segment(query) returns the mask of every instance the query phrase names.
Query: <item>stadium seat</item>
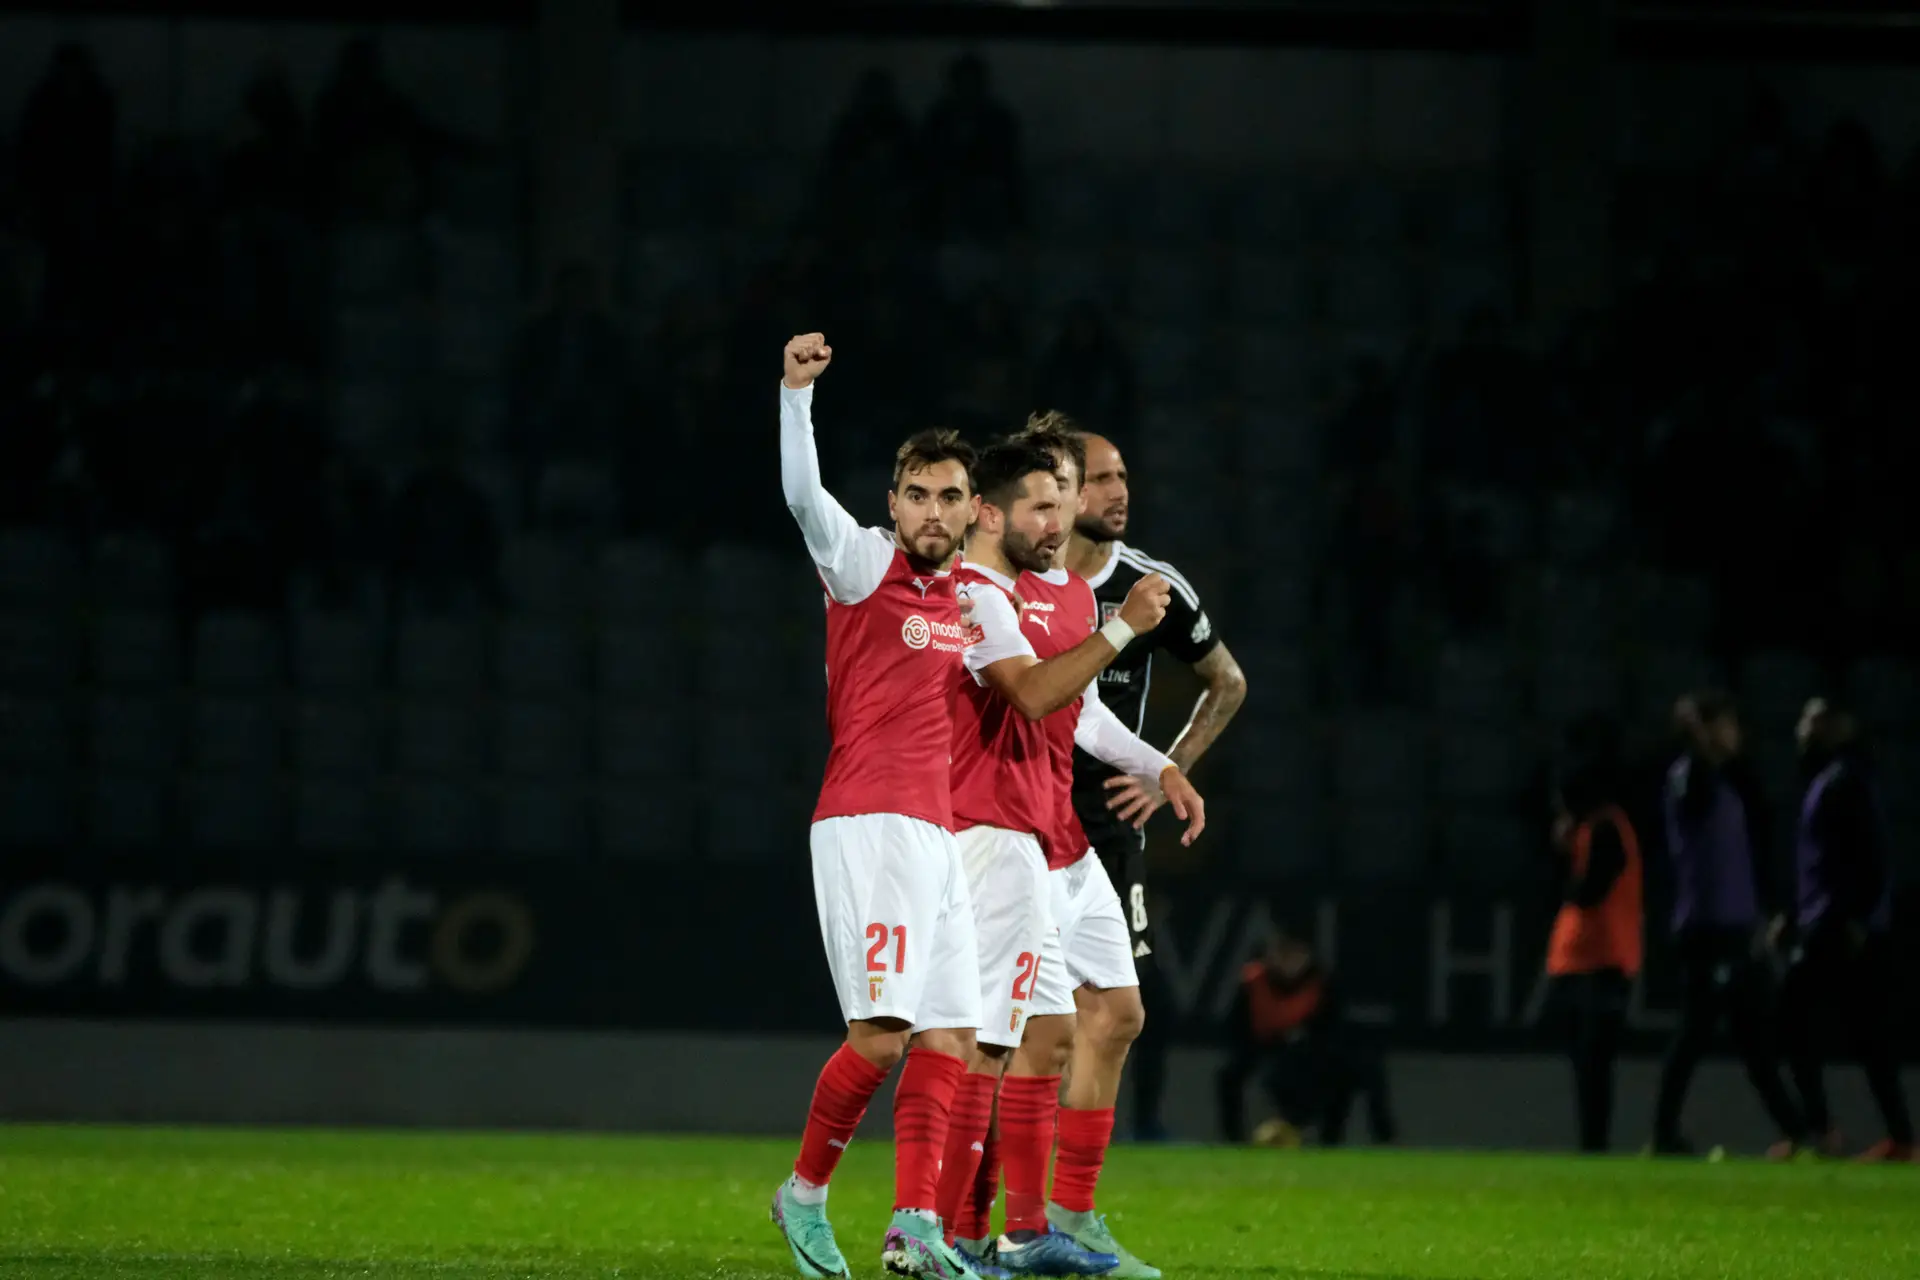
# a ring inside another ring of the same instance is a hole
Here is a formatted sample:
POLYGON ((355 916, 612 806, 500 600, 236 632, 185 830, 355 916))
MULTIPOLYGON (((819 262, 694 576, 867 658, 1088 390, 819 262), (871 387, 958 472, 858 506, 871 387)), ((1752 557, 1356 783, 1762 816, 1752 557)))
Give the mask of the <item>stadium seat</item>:
POLYGON ((92 673, 95 683, 107 687, 133 689, 173 686, 180 679, 180 622, 172 615, 156 612, 115 612, 104 613, 96 618, 92 633, 92 673))
POLYGON ((585 686, 585 636, 570 622, 555 623, 516 618, 502 622, 495 632, 495 664, 497 685, 509 693, 554 696, 570 694, 585 686))
POLYGON ((1255 413, 1281 412, 1292 415, 1305 409, 1304 399, 1309 385, 1309 358, 1311 354, 1304 330, 1286 327, 1262 327, 1244 331, 1241 336, 1238 355, 1238 386, 1241 394, 1255 413))
POLYGON ((1423 810, 1415 808, 1395 808, 1384 805, 1348 806, 1340 814, 1333 870, 1349 884, 1407 883, 1418 880, 1429 871, 1430 838, 1423 810))
POLYGON ((590 573, 584 555, 559 540, 534 534, 511 539, 502 556, 501 572, 507 594, 514 608, 530 615, 548 617, 579 616, 586 612, 590 599, 590 573))
POLYGON ((714 711, 699 717, 694 730, 694 765, 699 780, 735 787, 748 784, 764 785, 785 775, 787 757, 759 712, 744 711, 714 711))
POLYGON ((296 848, 307 852, 336 853, 369 852, 382 846, 376 791, 363 780, 302 776, 292 788, 292 841, 296 848))
POLYGON ((1209 769, 1225 764, 1231 776, 1235 793, 1283 798, 1296 807, 1318 803, 1326 792, 1330 772, 1322 739, 1299 718, 1261 700, 1258 712, 1243 714, 1228 728, 1232 749, 1210 759, 1209 769))
POLYGON ((1421 275, 1425 319, 1429 327, 1442 339, 1449 340, 1459 335, 1467 318, 1478 310, 1491 307, 1505 313, 1511 309, 1511 288, 1506 275, 1495 262, 1474 258, 1451 258, 1432 263, 1421 275))
POLYGON ((483 628, 476 621, 409 614, 402 617, 398 629, 396 647, 396 682, 403 691, 450 694, 476 693, 485 682, 487 640, 483 628))
POLYGON ((1250 688, 1258 688, 1263 716, 1301 717, 1311 713, 1317 701, 1316 677, 1311 658, 1304 648, 1273 643, 1263 634, 1255 633, 1243 644, 1236 638, 1230 642, 1231 652, 1247 677, 1250 688))
POLYGON ((1161 168, 1142 181, 1127 184, 1128 198, 1120 203, 1119 210, 1127 216, 1135 243, 1187 252, 1211 243, 1225 230, 1226 203, 1218 184, 1206 174, 1161 168))
POLYGON ((355 614, 304 612, 295 615, 290 629, 294 684, 303 689, 317 691, 357 691, 372 688, 379 678, 379 650, 374 628, 365 617, 355 614))
POLYGON ((514 856, 577 857, 590 855, 594 845, 586 797, 576 782, 516 783, 499 789, 496 804, 495 846, 500 853, 514 856))
POLYGON ((74 736, 67 703, 62 698, 28 695, 0 697, 0 767, 12 769, 61 769, 70 764, 74 753, 74 736))
POLYGON ((1513 732, 1502 729, 1453 727, 1443 730, 1437 745, 1436 780, 1438 795, 1450 801, 1500 801, 1519 799, 1528 778, 1521 743, 1513 732))
POLYGON ((667 700, 677 705, 686 690, 685 648, 671 629, 669 611, 659 610, 650 626, 625 625, 603 628, 597 638, 597 684, 601 692, 624 698, 642 698, 651 701, 667 700))
POLYGON ((1135 316, 1149 318, 1156 324, 1197 329, 1218 309, 1214 286, 1203 266, 1190 256, 1161 252, 1144 252, 1133 257, 1128 284, 1129 311, 1135 316))
POLYGON ((603 618, 642 621, 671 613, 683 590, 684 565, 680 554, 664 541, 624 540, 609 543, 601 550, 598 565, 598 609, 603 618))
POLYGON ((11 611, 0 613, 0 689, 45 692, 65 686, 72 678, 73 654, 64 629, 53 614, 11 611))
POLYGON ((193 764, 204 771, 240 774, 261 773, 277 769, 281 758, 281 734, 274 704, 264 699, 233 697, 201 697, 191 707, 191 756, 193 764))
POLYGON ((343 226, 333 234, 328 260, 332 296, 337 304, 373 304, 392 303, 417 293, 421 282, 421 242, 412 231, 374 226, 343 226))
POLYGON ((1365 713, 1346 716, 1335 727, 1334 782, 1337 793, 1351 799, 1414 807, 1423 802, 1426 786, 1427 728, 1424 721, 1416 717, 1391 713, 1365 713))
POLYGON ((623 288, 629 307, 640 314, 656 314, 677 290, 698 290, 714 286, 720 269, 713 242, 696 235, 660 233, 625 237, 625 252, 622 266, 623 288))
MULTIPOLYGON (((1327 870, 1333 845, 1320 806, 1290 796, 1255 793, 1236 793, 1236 810, 1244 813, 1244 818, 1229 818, 1230 863, 1252 883, 1269 883, 1293 877, 1320 876, 1327 870)), ((1210 816, 1209 839, 1213 835, 1210 816)))
POLYGON ((120 532, 102 536, 94 548, 89 578, 91 594, 96 605, 108 607, 165 608, 171 604, 175 588, 174 561, 170 549, 158 538, 134 532, 120 532))
POLYGON ((370 701, 348 700, 306 700, 293 706, 289 721, 289 752, 291 763, 302 775, 365 779, 378 773, 383 763, 383 734, 377 704, 370 701))
POLYGON ((1302 251, 1308 235, 1308 204, 1306 184, 1294 175, 1275 172, 1248 175, 1228 197, 1227 212, 1233 235, 1240 245, 1262 252, 1296 253, 1302 251))
MULTIPOLYGON (((1409 327, 1413 313, 1412 283, 1404 265, 1397 259, 1367 256, 1332 259, 1326 263, 1327 319, 1335 326, 1348 330, 1401 332, 1409 327)), ((1385 353, 1388 360, 1398 354, 1397 350, 1385 353)))
POLYGON ((442 779, 410 778, 401 783, 394 792, 393 837, 402 852, 453 856, 470 855, 487 848, 486 815, 482 802, 483 792, 473 785, 442 779))
POLYGON ((417 307, 389 306, 343 308, 335 312, 333 327, 333 367, 337 374, 353 381, 409 378, 426 370, 426 336, 429 331, 417 307))
MULTIPOLYGON (((1076 303, 1087 300, 1108 308, 1118 302, 1118 291, 1096 252, 1087 244, 1047 245, 1035 253, 1032 281, 1033 301, 1044 316, 1057 318, 1076 303)), ((1052 340, 1054 333, 1050 326, 1039 335, 1043 342, 1052 340)))
POLYGON ((83 818, 84 838, 90 847, 100 850, 146 850, 161 847, 169 836, 169 787, 167 781, 154 775, 107 773, 92 776, 86 788, 83 818))
POLYGON ((242 851, 264 854, 278 853, 286 837, 281 787, 274 774, 198 774, 190 778, 185 787, 188 839, 194 848, 216 851, 242 851))
MULTIPOLYGON (((1877 726, 1906 728, 1920 722, 1920 673, 1912 666, 1889 657, 1869 657, 1856 662, 1850 671, 1846 685, 1848 697, 1865 719, 1877 726)), ((1915 784, 1920 786, 1920 776, 1916 776, 1915 784)))
POLYGON ((501 234, 441 227, 431 235, 430 250, 435 291, 444 302, 485 304, 510 303, 520 295, 519 262, 510 238, 501 234))
POLYGON ((512 234, 518 218, 526 179, 516 162, 498 153, 492 156, 445 157, 435 165, 435 182, 440 194, 440 203, 451 225, 465 229, 485 230, 497 234, 512 234))
POLYGON ((662 779, 678 784, 692 773, 685 745, 686 727, 680 718, 651 707, 632 708, 598 707, 595 723, 598 772, 605 777, 623 779, 662 779))
POLYGON ((49 602, 69 596, 80 584, 80 559, 70 542, 52 531, 31 529, 0 530, 0 606, 49 602))
POLYGON ((1621 638, 1621 614, 1627 598, 1610 578, 1550 570, 1540 575, 1534 608, 1539 622, 1538 640, 1544 649, 1562 652, 1614 652, 1621 638))
POLYGON ((281 636, 272 619, 264 615, 232 612, 213 613, 201 618, 195 630, 193 680, 200 689, 225 692, 262 692, 277 688, 281 681, 283 658, 281 636))
POLYGON ((468 302, 444 304, 435 310, 432 321, 435 355, 434 367, 441 372, 465 377, 495 379, 503 378, 510 372, 521 321, 518 312, 506 305, 468 302))
POLYGON ((1134 351, 1135 367, 1141 388, 1147 398, 1189 398, 1196 389, 1194 375, 1195 338, 1191 330, 1156 324, 1140 333, 1134 351))
POLYGON ((805 582, 810 566, 797 543, 785 554, 750 546, 718 544, 708 546, 701 556, 698 587, 705 617, 739 623, 764 619, 768 601, 792 594, 796 582, 805 582))
POLYGON ((1243 254, 1235 258, 1227 284, 1232 314, 1242 321, 1289 330, 1298 330, 1306 321, 1307 286, 1305 264, 1301 258, 1243 254))
POLYGON ((731 864, 763 864, 779 861, 807 841, 805 811, 796 818, 793 797, 784 790, 765 789, 756 793, 755 803, 743 803, 740 786, 728 783, 707 786, 701 791, 702 845, 716 862, 731 864))
POLYGON ((683 864, 703 847, 696 844, 697 810, 685 788, 624 781, 603 784, 598 794, 597 834, 600 851, 609 856, 683 864))
POLYGON ((1547 515, 1547 554, 1556 563, 1572 566, 1587 565, 1603 561, 1611 550, 1619 515, 1616 504, 1602 493, 1561 493, 1552 496, 1547 515))
POLYGON ((1507 653, 1496 647, 1452 641, 1441 648, 1434 670, 1434 709, 1448 718, 1495 724, 1507 723, 1519 715, 1523 703, 1521 682, 1507 653))
POLYGON ((430 776, 467 776, 479 773, 485 762, 487 736, 482 714, 469 702, 411 701, 400 702, 394 713, 393 768, 404 774, 430 776))
POLYGON ((106 693, 95 697, 89 705, 89 758, 94 768, 123 773, 162 774, 177 768, 182 758, 183 735, 179 703, 172 695, 106 693))
POLYGON ((1624 707, 1624 683, 1619 663, 1608 653, 1584 652, 1551 652, 1543 655, 1535 671, 1533 707, 1536 716, 1554 726, 1564 726, 1580 716, 1595 712, 1617 716, 1624 707))
POLYGON ((494 765, 501 772, 511 776, 537 778, 568 778, 583 775, 587 769, 589 723, 581 712, 566 704, 511 700, 500 705, 494 720, 494 765))
POLYGON ((331 388, 331 411, 334 437, 341 445, 369 458, 386 459, 398 456, 411 441, 412 423, 409 407, 410 399, 404 381, 397 377, 376 376, 342 377, 331 388))
POLYGON ((766 635, 710 623, 695 650, 695 684, 702 700, 733 707, 750 707, 763 703, 771 690, 787 685, 785 651, 769 644, 766 635))
POLYGON ((1541 833, 1529 832, 1523 820, 1503 808, 1459 808, 1447 814, 1440 826, 1442 873, 1451 884, 1492 888, 1530 885, 1536 878, 1529 873, 1540 865, 1545 839, 1541 833))
POLYGON ((57 851, 70 844, 78 828, 71 775, 44 769, 26 770, 0 770, 0 848, 57 851))
POLYGON ((1114 229, 1114 212, 1126 198, 1121 194, 1124 184, 1104 172, 1077 165, 1062 165, 1050 171, 1047 181, 1031 185, 1034 201, 1033 220, 1037 233, 1050 239, 1089 242, 1111 234, 1114 229))
POLYGON ((1384 173, 1375 173, 1310 183, 1305 193, 1310 237, 1316 241, 1342 249, 1365 251, 1371 255, 1401 247, 1406 237, 1406 222, 1400 192, 1388 182, 1384 173))

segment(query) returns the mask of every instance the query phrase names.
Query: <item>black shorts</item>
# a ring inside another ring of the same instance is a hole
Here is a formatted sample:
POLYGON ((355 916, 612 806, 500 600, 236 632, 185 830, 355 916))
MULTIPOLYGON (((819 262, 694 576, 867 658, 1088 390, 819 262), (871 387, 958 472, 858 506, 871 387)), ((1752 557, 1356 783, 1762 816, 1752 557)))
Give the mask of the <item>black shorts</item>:
POLYGON ((1093 846, 1117 892, 1129 930, 1136 967, 1140 967, 1152 953, 1152 929, 1146 885, 1146 860, 1144 832, 1123 826, 1116 828, 1111 826, 1092 837, 1093 846))

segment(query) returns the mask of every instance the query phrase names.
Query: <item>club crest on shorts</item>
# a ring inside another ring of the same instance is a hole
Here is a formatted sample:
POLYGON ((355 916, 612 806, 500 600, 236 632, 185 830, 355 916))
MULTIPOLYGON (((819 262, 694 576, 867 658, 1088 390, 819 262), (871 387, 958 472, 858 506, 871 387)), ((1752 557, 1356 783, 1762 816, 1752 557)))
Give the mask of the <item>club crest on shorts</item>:
POLYGON ((881 997, 885 979, 883 975, 869 974, 869 979, 870 1002, 878 1002, 881 997))
POLYGON ((1009 1024, 1009 1029, 1010 1033, 1017 1033, 1022 1016, 1022 1011, 1017 1008, 1011 1012, 1009 1024))

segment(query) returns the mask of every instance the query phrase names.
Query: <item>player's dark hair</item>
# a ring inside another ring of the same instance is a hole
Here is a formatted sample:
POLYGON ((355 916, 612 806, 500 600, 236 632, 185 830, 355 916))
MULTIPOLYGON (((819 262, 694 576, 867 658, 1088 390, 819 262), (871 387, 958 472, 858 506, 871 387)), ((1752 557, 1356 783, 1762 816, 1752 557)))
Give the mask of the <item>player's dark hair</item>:
POLYGON ((1048 410, 1031 414, 1024 428, 1012 438, 1019 440, 1030 440, 1046 448, 1058 458, 1064 457, 1073 463, 1077 484, 1085 484, 1087 458, 1084 431, 1074 419, 1059 410, 1048 410))
POLYGON ((1731 694, 1721 689, 1709 688, 1695 691, 1686 697, 1701 724, 1711 724, 1730 716, 1737 715, 1737 703, 1731 694))
POLYGON ((1053 475, 1057 465, 1054 453, 1040 444, 1016 437, 995 442, 982 452, 975 467, 977 489, 983 501, 1005 511, 1022 495, 1022 484, 1028 476, 1037 473, 1053 475))
POLYGON ((893 488, 897 492, 904 477, 939 462, 958 461, 966 473, 969 486, 973 485, 973 475, 976 463, 976 450, 955 431, 947 428, 932 428, 917 433, 904 442, 896 452, 893 474, 893 488))

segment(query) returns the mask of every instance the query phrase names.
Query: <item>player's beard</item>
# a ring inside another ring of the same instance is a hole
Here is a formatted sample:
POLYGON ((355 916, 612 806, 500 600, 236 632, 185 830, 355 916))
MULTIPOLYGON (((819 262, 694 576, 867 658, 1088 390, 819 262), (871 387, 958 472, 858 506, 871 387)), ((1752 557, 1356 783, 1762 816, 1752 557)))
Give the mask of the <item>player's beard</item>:
POLYGON ((897 526, 897 534, 911 557, 931 567, 941 567, 950 560, 960 540, 943 526, 930 522, 923 525, 912 535, 897 526))
POLYGON ((1010 529, 1002 536, 1001 549, 1007 561, 1019 572, 1045 573, 1053 567, 1054 552, 1059 544, 1054 540, 1036 541, 1010 529))
POLYGON ((1090 542, 1103 543, 1117 540, 1125 533, 1128 512, 1126 505, 1118 505, 1101 514, 1087 513, 1076 518, 1075 531, 1090 542))

